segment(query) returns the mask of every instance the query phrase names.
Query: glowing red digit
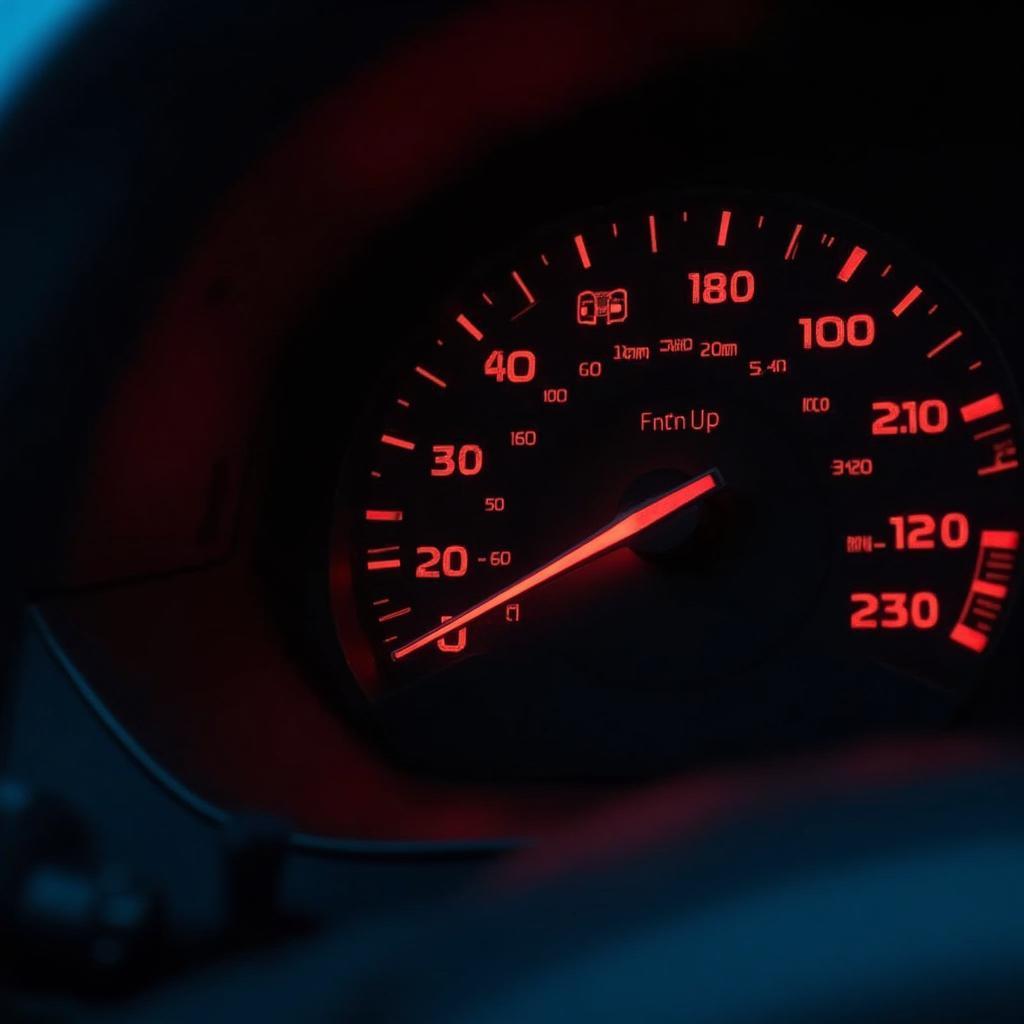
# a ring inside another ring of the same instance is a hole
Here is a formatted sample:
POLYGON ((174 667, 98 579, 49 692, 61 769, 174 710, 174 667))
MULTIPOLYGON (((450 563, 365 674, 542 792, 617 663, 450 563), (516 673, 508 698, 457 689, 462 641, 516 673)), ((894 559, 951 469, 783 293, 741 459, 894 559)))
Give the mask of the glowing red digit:
POLYGON ((934 434, 943 432, 948 425, 948 410, 944 401, 937 399, 928 399, 919 403, 917 417, 920 430, 925 433, 934 434))
POLYGON ((849 596, 854 605, 860 605, 851 612, 850 623, 851 629, 877 629, 877 621, 875 617, 878 611, 879 605, 878 597, 869 593, 853 593, 849 596))
MULTIPOLYGON (((449 634, 439 638, 436 642, 437 649, 443 653, 459 653, 465 650, 467 642, 467 627, 462 627, 452 634, 449 634)), ((446 615, 442 615, 440 619, 442 624, 452 618, 452 616, 446 615)))
POLYGON ((455 445, 433 445, 434 466, 431 470, 431 476, 440 477, 452 476, 455 472, 455 445))
POLYGON ((966 515, 959 513, 950 513, 943 516, 940 522, 940 538, 944 546, 952 549, 963 548, 969 541, 969 522, 966 515))
POLYGON ((884 592, 880 595, 882 610, 880 622, 881 627, 887 629, 900 629, 906 627, 910 619, 910 613, 907 606, 908 595, 903 592, 884 592))
POLYGON ((494 377, 498 383, 507 380, 511 383, 525 383, 533 380, 536 374, 536 355, 530 350, 515 350, 507 354, 502 350, 493 350, 486 359, 484 365, 484 375, 494 377))
POLYGON ((416 570, 415 574, 417 578, 439 578, 441 572, 435 567, 440 563, 441 554, 440 549, 430 546, 421 546, 417 548, 417 556, 424 556, 424 561, 418 564, 416 570))
POLYGON ((478 474, 482 471, 484 461, 482 448, 478 445, 472 444, 466 444, 459 449, 457 461, 459 473, 465 476, 473 476, 478 474))
POLYGON ((894 435, 898 433, 897 422, 899 418, 900 410, 897 402, 881 401, 872 403, 872 410, 878 413, 872 424, 872 435, 894 435))
POLYGON ((937 596, 930 592, 918 592, 912 596, 910 607, 910 619, 913 626, 919 629, 930 629, 937 624, 939 617, 939 602, 937 596))

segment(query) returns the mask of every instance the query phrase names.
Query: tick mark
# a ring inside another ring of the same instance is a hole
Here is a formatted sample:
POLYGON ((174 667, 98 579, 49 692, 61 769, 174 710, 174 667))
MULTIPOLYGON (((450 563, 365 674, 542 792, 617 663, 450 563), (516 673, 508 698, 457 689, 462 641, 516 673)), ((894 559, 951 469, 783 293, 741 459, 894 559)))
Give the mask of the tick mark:
POLYGON ((794 259, 796 255, 798 247, 798 241, 803 228, 802 223, 797 223, 795 226, 785 252, 784 259, 788 261, 794 259))
POLYGON ((859 267, 867 255, 867 250, 855 245, 837 274, 838 279, 844 282, 848 282, 859 267))
POLYGON ((456 318, 456 322, 475 340, 479 341, 483 339, 484 335, 463 313, 456 318))
POLYGON ((447 383, 439 377, 418 364, 415 368, 415 372, 428 381, 443 389, 447 388, 447 383))
POLYGON ((1010 424, 1006 423, 986 430, 973 435, 973 439, 977 441, 983 440, 996 435, 1007 432, 1011 429, 1010 424))
POLYGON ((963 331, 957 330, 937 345, 927 353, 927 358, 933 358, 947 347, 962 337, 963 331))
POLYGON ((988 642, 988 638, 981 632, 963 623, 959 623, 954 626, 949 635, 953 641, 975 652, 979 653, 984 650, 988 642))
POLYGON ((575 245, 582 265, 585 270, 591 268, 591 262, 584 238, 582 234, 578 234, 574 238, 575 245))
POLYGON ((532 306, 536 302, 535 298, 531 291, 527 286, 518 272, 514 270, 511 275, 514 281, 523 293, 526 298, 528 303, 532 306))
POLYGON ((915 284, 908 292, 893 308, 892 312, 894 316, 899 317, 922 295, 922 289, 915 284))
POLYGON ((408 605, 407 607, 388 613, 379 617, 378 621, 382 623, 393 620, 408 614, 413 610, 408 605))
POLYGON ((968 423, 1002 411, 1004 407, 1001 395, 994 393, 962 406, 960 411, 964 422, 968 423))
POLYGON ((729 229, 731 221, 731 211, 723 209, 721 215, 717 238, 717 247, 725 247, 727 243, 729 229))
POLYGON ((1020 534, 1017 530, 982 530, 980 541, 981 548, 991 548, 1003 550, 1018 550, 1020 534))
POLYGON ((367 560, 367 571, 379 571, 397 569, 401 567, 401 559, 377 559, 377 560, 367 560))

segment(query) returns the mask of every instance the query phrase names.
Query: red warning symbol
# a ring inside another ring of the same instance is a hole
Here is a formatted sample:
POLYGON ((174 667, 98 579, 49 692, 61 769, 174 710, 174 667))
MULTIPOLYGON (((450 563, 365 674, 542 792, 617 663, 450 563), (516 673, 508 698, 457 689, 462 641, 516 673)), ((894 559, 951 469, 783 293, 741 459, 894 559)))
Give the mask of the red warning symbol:
POLYGON ((612 324, 624 322, 628 315, 628 297, 626 288, 619 288, 606 291, 596 291, 586 290, 579 293, 577 300, 577 322, 582 325, 596 326, 600 323, 612 324))

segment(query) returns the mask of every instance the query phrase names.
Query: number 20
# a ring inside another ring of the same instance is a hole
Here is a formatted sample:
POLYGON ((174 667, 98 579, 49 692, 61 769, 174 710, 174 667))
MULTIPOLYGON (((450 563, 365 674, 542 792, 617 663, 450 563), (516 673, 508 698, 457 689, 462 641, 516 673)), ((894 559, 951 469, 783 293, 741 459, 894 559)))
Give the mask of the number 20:
POLYGON ((460 577, 466 575, 468 568, 468 552, 465 547, 454 545, 442 549, 432 546, 419 546, 416 550, 417 555, 423 557, 423 561, 418 564, 415 572, 416 578, 435 579, 442 577, 460 577))

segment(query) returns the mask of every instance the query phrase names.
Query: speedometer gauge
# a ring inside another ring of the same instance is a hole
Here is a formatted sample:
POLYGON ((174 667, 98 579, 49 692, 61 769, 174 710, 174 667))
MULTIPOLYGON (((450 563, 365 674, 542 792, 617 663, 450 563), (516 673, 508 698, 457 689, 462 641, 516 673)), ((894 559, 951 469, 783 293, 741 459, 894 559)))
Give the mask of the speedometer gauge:
POLYGON ((600 211, 524 241, 427 315, 385 378, 355 432, 339 490, 332 568, 332 599, 340 642, 359 689, 372 705, 430 707, 434 694, 452 713, 454 694, 500 719, 503 709, 578 768, 584 753, 625 765, 668 762, 696 746, 725 749, 769 733, 855 729, 943 714, 976 680, 999 637, 1014 589, 1021 525, 1018 399, 997 348, 967 304, 926 265, 857 223, 816 208, 733 196, 676 196, 600 211))

